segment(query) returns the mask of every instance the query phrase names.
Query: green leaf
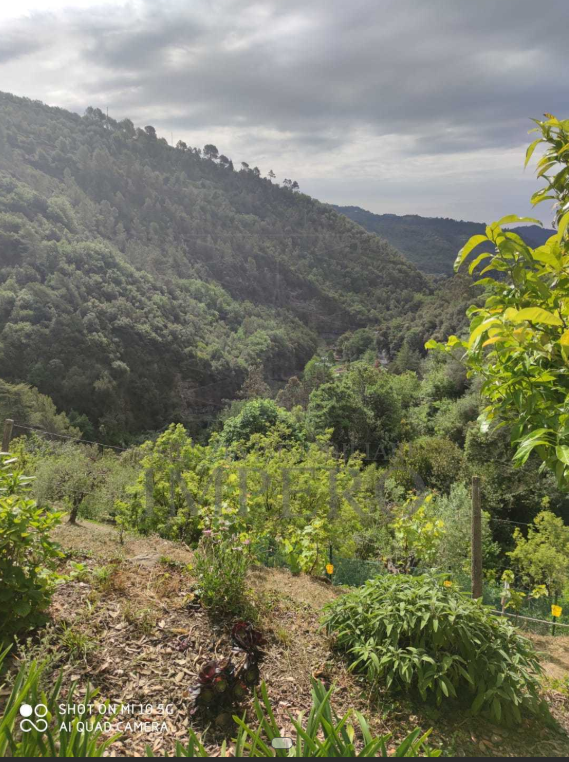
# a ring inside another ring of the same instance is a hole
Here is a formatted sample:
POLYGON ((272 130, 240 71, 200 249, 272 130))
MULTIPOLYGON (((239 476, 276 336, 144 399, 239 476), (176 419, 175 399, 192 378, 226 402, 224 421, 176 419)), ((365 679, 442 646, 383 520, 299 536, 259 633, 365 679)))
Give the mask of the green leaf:
POLYGON ((549 325, 558 326, 563 325, 562 321, 559 316, 545 310, 539 307, 530 307, 519 310, 515 314, 510 314, 510 319, 514 322, 521 322, 526 320, 533 323, 541 323, 549 325))
POLYGON ((489 240, 487 236, 479 234, 479 235, 472 236, 462 249, 459 252, 454 265, 454 269, 458 270, 461 265, 468 255, 480 244, 489 240))
POLYGON ((520 217, 514 214, 503 216, 498 222, 493 224, 494 227, 501 227, 508 224, 515 223, 522 223, 526 222, 536 224, 542 227, 543 225, 542 221, 538 219, 529 217, 520 217))
POLYGON ((493 325, 499 324, 500 321, 496 318, 491 318, 484 321, 476 328, 472 332, 468 343, 469 347, 473 347, 482 334, 484 333, 493 325))
POLYGON ((569 446, 561 445, 556 446, 556 455, 558 459, 564 464, 569 465, 569 446))
POLYGON ((569 212, 567 212, 561 219, 558 225, 558 229, 556 237, 560 244, 569 224, 569 212))
POLYGON ((527 166, 530 160, 537 145, 544 141, 541 137, 533 141, 528 147, 526 151, 526 156, 524 165, 524 169, 527 166))
POLYGON ((484 252, 478 256, 469 266, 469 274, 472 274, 473 272, 480 262, 492 256, 489 252, 484 252))

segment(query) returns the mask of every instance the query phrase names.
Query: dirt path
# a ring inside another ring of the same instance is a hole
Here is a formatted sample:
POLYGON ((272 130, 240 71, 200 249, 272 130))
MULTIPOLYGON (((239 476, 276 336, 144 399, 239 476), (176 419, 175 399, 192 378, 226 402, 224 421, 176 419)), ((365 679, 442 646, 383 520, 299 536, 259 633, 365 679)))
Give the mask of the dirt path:
POLYGON ((556 637, 530 634, 529 636, 534 643, 536 648, 542 657, 541 662, 543 668, 546 674, 550 677, 557 680, 569 679, 569 637, 565 636, 554 636, 556 637))

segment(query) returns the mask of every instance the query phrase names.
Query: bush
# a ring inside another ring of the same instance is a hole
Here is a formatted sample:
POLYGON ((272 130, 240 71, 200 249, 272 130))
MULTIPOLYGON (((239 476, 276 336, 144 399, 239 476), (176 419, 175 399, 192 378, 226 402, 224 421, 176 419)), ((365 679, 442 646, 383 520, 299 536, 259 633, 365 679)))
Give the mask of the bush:
POLYGON ((85 497, 80 507, 80 513, 83 518, 106 522, 112 521, 117 518, 117 501, 130 500, 130 488, 136 484, 140 469, 139 460, 139 454, 137 449, 132 449, 118 455, 107 450, 101 456, 97 464, 99 475, 93 489, 85 497))
POLYGON ((237 614, 243 612, 246 602, 246 589, 245 584, 249 563, 247 548, 236 535, 223 536, 223 532, 215 532, 208 529, 204 533, 196 551, 193 569, 199 584, 198 590, 201 602, 210 610, 226 614, 237 614))
POLYGON ((507 622, 491 614, 489 609, 442 583, 442 579, 399 575, 385 575, 369 581, 364 586, 338 599, 327 607, 325 622, 328 632, 335 633, 337 645, 351 656, 351 669, 364 671, 372 682, 384 680, 386 687, 418 691, 424 701, 433 695, 438 706, 445 699, 469 696, 472 713, 483 712, 496 721, 508 724, 521 721, 521 709, 527 709, 537 714, 547 712, 539 698, 539 663, 532 645, 507 622))
POLYGON ((62 514, 38 507, 37 503, 26 496, 30 480, 14 467, 16 459, 1 455, 0 477, 0 641, 11 638, 20 633, 43 624, 53 589, 59 576, 54 571, 55 560, 63 555, 49 538, 49 533, 60 521, 62 514))
MULTIPOLYGON (((455 574, 465 573, 470 575, 471 553, 471 522, 472 500, 470 488, 463 483, 457 482, 452 486, 448 495, 437 495, 428 507, 427 516, 433 520, 443 521, 444 529, 443 541, 438 546, 436 556, 436 565, 438 569, 455 574)), ((492 530, 490 524, 490 514, 486 511, 482 511, 482 533, 483 567, 486 572, 497 566, 500 550, 499 544, 492 539, 492 530)))
POLYGON ((421 491, 425 486, 446 493, 450 490, 451 486, 456 480, 462 466, 463 458, 460 448, 453 442, 444 438, 423 436, 410 443, 402 443, 390 462, 390 475, 402 486, 409 491, 415 489, 421 491))
POLYGON ((220 437, 220 442, 225 446, 235 445, 241 443, 246 444, 254 434, 266 434, 277 427, 283 432, 283 440, 289 440, 302 441, 303 435, 297 422, 290 412, 280 407, 272 399, 256 399, 247 402, 241 409, 238 415, 225 421, 220 437))
POLYGON ((75 524, 79 510, 85 498, 95 487, 101 476, 98 463, 99 454, 96 446, 88 446, 66 443, 56 447, 51 456, 47 456, 41 459, 35 473, 34 495, 40 504, 47 502, 61 502, 69 510, 69 522, 75 524))
MULTIPOLYGON (((114 492, 117 497, 114 508, 118 522, 122 528, 135 530, 145 534, 155 532, 170 539, 179 539, 191 543, 196 542, 201 533, 194 504, 195 500, 200 500, 212 467, 206 456, 207 448, 194 444, 182 424, 172 424, 154 441, 148 440, 140 447, 135 459, 139 471, 132 485, 124 484, 114 492)), ((129 468, 127 458, 124 468, 129 468)))
POLYGON ((514 566, 521 572, 524 583, 534 585, 545 585, 550 596, 560 596, 569 582, 569 526, 565 525, 562 518, 558 517, 550 511, 541 511, 535 518, 533 524, 528 527, 526 539, 517 526, 514 532, 515 548, 512 552, 508 553, 514 566))

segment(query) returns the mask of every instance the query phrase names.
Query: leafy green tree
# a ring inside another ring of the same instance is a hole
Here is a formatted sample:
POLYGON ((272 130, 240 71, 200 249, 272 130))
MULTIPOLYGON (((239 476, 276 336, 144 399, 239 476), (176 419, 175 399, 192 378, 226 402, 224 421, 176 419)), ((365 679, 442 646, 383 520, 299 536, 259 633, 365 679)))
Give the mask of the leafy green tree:
POLYGON ((396 356, 395 363, 397 370, 401 373, 408 371, 418 371, 421 365, 422 357, 418 350, 411 347, 409 342, 405 340, 402 345, 396 356))
POLYGON ((482 504, 496 520, 493 524, 494 535, 504 547, 509 549, 511 544, 511 533, 508 524, 503 520, 511 520, 529 523, 533 520, 545 501, 551 510, 569 520, 569 494, 557 484, 554 474, 548 469, 543 469, 542 464, 537 454, 533 453, 522 466, 516 466, 511 457, 510 433, 506 427, 491 431, 482 432, 477 424, 468 427, 464 448, 464 479, 469 482, 474 474, 480 476, 482 489, 482 504))
MULTIPOLYGON (((521 466, 534 451, 555 473, 560 484, 569 485, 569 377, 566 370, 569 360, 569 155, 569 120, 561 121, 548 114, 543 122, 535 119, 540 136, 527 148, 526 166, 539 143, 547 149, 538 163, 538 176, 545 179, 547 185, 532 196, 532 204, 553 199, 556 211, 557 232, 544 244, 534 249, 524 243, 520 236, 504 227, 515 222, 531 222, 541 225, 539 220, 510 215, 487 227, 486 233, 474 236, 459 252, 455 267, 459 268, 478 244, 491 244, 495 253, 484 251, 471 262, 469 270, 472 274, 481 263, 485 263, 480 284, 485 287, 487 297, 483 308, 472 307, 469 311, 470 335, 466 342, 452 335, 446 344, 450 352, 461 347, 470 373, 482 376, 482 393, 488 402, 482 417, 483 426, 511 424, 511 440, 515 450, 514 461, 521 466)), ((435 341, 427 343, 428 347, 438 346, 435 341)))
POLYGON ((398 398, 391 387, 389 375, 385 372, 368 366, 363 363, 356 363, 337 380, 321 385, 311 393, 307 413, 307 428, 316 434, 322 434, 328 430, 332 430, 332 442, 339 451, 353 451, 358 450, 368 453, 368 457, 384 460, 396 444, 400 432, 401 410, 398 398))
POLYGON ((35 496, 40 506, 50 502, 60 502, 69 509, 69 524, 76 524, 79 510, 84 499, 92 491, 102 475, 99 468, 97 448, 72 444, 65 444, 55 449, 54 454, 42 458, 37 467, 33 488, 35 496))
POLYGON ((218 150, 216 146, 212 144, 206 144, 203 149, 203 155, 207 158, 212 160, 217 159, 219 154, 218 150))
MULTIPOLYGON (((10 418, 25 425, 35 426, 51 433, 68 435, 78 438, 82 437, 82 432, 88 429, 89 424, 88 419, 72 416, 79 425, 74 427, 65 413, 58 413, 55 405, 51 399, 46 395, 39 393, 38 390, 25 384, 10 384, 0 378, 0 420, 10 418)), ((23 433, 16 428, 16 434, 23 433)))
POLYGON ((270 388, 264 379, 264 369, 262 365, 258 364, 250 368, 246 379, 238 393, 238 397, 248 400, 259 398, 270 397, 270 388))
POLYGON ((402 443, 391 459, 389 465, 389 473, 404 489, 421 491, 426 487, 438 490, 443 493, 448 493, 461 470, 463 463, 463 456, 461 451, 455 443, 443 438, 423 436, 411 442, 402 443))
POLYGON ((238 444, 247 444, 253 434, 265 434, 278 427, 285 439, 292 439, 301 440, 302 432, 295 418, 286 410, 277 406, 273 400, 267 399, 254 399, 244 405, 237 416, 226 420, 220 436, 220 442, 226 446, 238 444))
POLYGON ((353 332, 348 332, 339 339, 337 345, 341 351, 344 359, 351 362, 359 359, 369 350, 374 347, 375 341, 375 337, 373 333, 370 329, 359 329, 353 332))
POLYGON ((464 447, 468 431, 478 417, 481 405, 480 396, 477 392, 468 393, 456 400, 444 399, 437 403, 432 419, 432 431, 436 436, 450 439, 461 447, 464 447))
POLYGON ((562 519, 549 511, 542 511, 535 518, 533 524, 528 529, 527 537, 524 537, 519 528, 514 530, 515 549, 508 553, 514 566, 519 570, 525 582, 534 585, 545 585, 550 595, 556 595, 562 593, 569 580, 569 526, 565 525, 562 519))

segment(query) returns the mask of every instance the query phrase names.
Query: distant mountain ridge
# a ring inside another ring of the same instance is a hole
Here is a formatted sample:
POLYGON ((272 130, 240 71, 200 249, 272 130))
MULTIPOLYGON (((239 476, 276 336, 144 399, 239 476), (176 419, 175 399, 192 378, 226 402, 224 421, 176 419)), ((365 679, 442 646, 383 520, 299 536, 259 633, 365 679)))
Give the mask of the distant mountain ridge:
POLYGON ((425 276, 386 242, 370 234, 330 207, 296 190, 292 181, 281 187, 244 162, 240 171, 210 143, 201 151, 180 141, 174 149, 149 125, 138 129, 128 118, 118 122, 98 109, 88 108, 84 116, 0 92, 0 374, 8 383, 29 383, 51 397, 58 408, 89 419, 97 435, 118 444, 142 432, 157 429, 174 420, 193 426, 197 418, 206 420, 236 394, 251 367, 262 363, 267 379, 278 384, 302 369, 321 343, 345 332, 414 314, 417 298, 433 293, 425 276))
MULTIPOLYGON (((486 224, 447 218, 430 218, 417 215, 376 214, 355 206, 342 206, 332 205, 334 209, 360 225, 369 232, 374 233, 385 239, 409 261, 426 274, 443 275, 452 275, 454 262, 458 252, 470 237, 484 232, 486 224)), ((516 232, 532 247, 542 245, 555 231, 535 225, 510 228, 516 232)))

